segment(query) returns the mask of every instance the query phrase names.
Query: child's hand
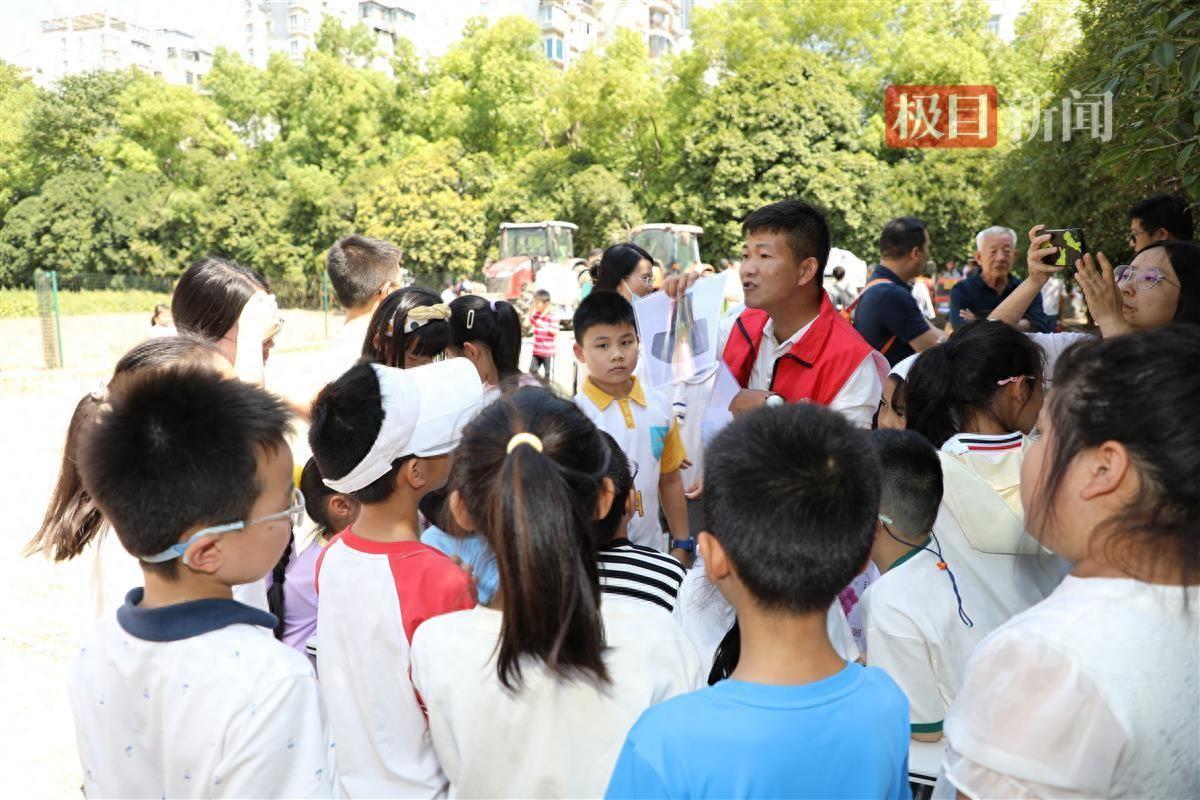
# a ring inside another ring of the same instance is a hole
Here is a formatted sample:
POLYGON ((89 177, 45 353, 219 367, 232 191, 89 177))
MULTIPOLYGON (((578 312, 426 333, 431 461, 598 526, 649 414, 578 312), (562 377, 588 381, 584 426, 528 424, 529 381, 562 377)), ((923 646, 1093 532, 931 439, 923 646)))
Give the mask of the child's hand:
POLYGON ((690 569, 694 561, 694 555, 686 551, 679 548, 673 548, 669 554, 681 563, 686 569, 690 569))
POLYGON ((278 326, 280 317, 276 296, 264 293, 255 293, 247 302, 243 308, 238 320, 238 333, 237 337, 239 346, 243 343, 259 347, 270 337, 272 330, 278 326))
POLYGON ((703 486, 702 480, 698 480, 684 491, 685 498, 689 500, 697 500, 702 496, 703 486))

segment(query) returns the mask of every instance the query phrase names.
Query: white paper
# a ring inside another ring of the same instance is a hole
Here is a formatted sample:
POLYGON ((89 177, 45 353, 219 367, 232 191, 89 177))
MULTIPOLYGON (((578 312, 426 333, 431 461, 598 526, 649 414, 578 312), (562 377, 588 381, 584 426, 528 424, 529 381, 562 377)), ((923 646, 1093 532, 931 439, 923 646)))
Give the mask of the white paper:
POLYGON ((651 388, 659 388, 691 377, 712 367, 718 360, 718 332, 725 280, 718 275, 698 281, 678 302, 659 291, 634 302, 634 311, 642 347, 641 352, 646 366, 645 375, 651 388))
POLYGON ((717 367, 714 385, 708 399, 702 420, 701 438, 704 448, 708 445, 712 438, 734 419, 729 409, 734 398, 741 388, 723 361, 717 367))

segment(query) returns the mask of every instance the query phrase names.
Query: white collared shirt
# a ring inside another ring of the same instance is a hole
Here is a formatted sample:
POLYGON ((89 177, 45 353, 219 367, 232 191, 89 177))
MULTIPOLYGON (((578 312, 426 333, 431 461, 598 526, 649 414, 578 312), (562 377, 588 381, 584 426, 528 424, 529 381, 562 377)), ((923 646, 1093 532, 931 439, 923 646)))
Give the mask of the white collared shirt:
MULTIPOLYGON (((882 392, 883 384, 876 366, 874 354, 869 352, 848 379, 828 407, 839 412, 859 428, 869 429, 878 406, 882 392)), ((757 390, 769 390, 775 364, 779 358, 787 354, 811 327, 815 318, 781 343, 776 340, 773 319, 768 319, 763 331, 763 335, 746 388, 757 390)), ((723 352, 737 317, 732 316, 722 320, 720 348, 718 352, 723 352)))

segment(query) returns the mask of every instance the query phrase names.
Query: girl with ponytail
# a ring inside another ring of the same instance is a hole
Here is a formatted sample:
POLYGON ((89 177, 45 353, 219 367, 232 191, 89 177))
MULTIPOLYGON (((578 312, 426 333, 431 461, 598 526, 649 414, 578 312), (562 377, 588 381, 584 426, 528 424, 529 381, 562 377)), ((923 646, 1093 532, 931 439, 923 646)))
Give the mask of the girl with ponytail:
POLYGON ((391 293, 379 303, 370 320, 364 340, 362 357, 373 363, 399 368, 411 368, 429 363, 443 354, 450 340, 449 329, 450 308, 433 291, 419 287, 408 287, 391 293))
POLYGON ((1060 583, 1068 564, 1044 549, 1027 533, 1021 505, 1021 466, 1032 441, 1029 436, 1044 402, 1044 356, 1038 344, 1017 329, 998 321, 977 321, 955 331, 945 343, 921 353, 909 372, 905 394, 907 428, 923 435, 938 448, 944 476, 943 501, 933 530, 944 548, 947 561, 972 578, 967 582, 978 587, 978 597, 963 599, 972 618, 1004 621, 1045 598, 1060 583))
POLYGON ((450 336, 449 349, 452 355, 465 357, 473 363, 486 387, 495 387, 508 380, 520 380, 522 374, 518 367, 521 345, 521 325, 518 313, 514 306, 503 300, 491 301, 476 295, 463 295, 450 303, 449 331, 450 336))
POLYGON ((592 422, 574 405, 541 388, 524 387, 495 400, 466 427, 451 470, 448 506, 461 529, 483 532, 496 555, 501 585, 489 605, 432 618, 416 629, 411 652, 412 680, 427 708, 433 744, 455 796, 601 796, 606 788, 621 739, 647 706, 698 687, 701 669, 695 652, 671 618, 614 598, 600 602, 597 557, 597 520, 608 514, 615 490, 606 474, 608 451, 592 422))
MULTIPOLYGON (((127 592, 142 583, 142 572, 137 561, 124 550, 114 536, 107 535, 108 527, 101 512, 83 487, 76 465, 80 433, 94 418, 106 398, 106 391, 102 388, 83 396, 77 403, 67 430, 59 476, 40 528, 24 549, 25 556, 40 552, 54 562, 65 562, 87 554, 92 561, 82 617, 89 622, 123 603, 127 592)), ((216 343, 191 335, 173 335, 147 340, 127 352, 117 363, 111 379, 129 373, 180 364, 204 364, 233 377, 233 369, 216 343)))

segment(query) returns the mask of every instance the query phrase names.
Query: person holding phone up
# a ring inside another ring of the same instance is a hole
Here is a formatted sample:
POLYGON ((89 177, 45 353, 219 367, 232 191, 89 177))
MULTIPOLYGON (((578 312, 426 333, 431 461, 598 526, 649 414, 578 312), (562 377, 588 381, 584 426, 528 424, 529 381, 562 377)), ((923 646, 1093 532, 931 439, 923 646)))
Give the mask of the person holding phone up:
MULTIPOLYGON (((1012 229, 1001 226, 991 226, 979 232, 975 237, 977 249, 975 256, 981 266, 979 270, 955 284, 951 291, 949 322, 954 330, 975 319, 984 319, 1023 285, 1022 281, 1011 273, 1016 251, 1017 235, 1012 229)), ((1026 299, 1016 326, 1023 331, 1051 333, 1051 322, 1044 312, 1039 293, 1035 292, 1026 299)))

